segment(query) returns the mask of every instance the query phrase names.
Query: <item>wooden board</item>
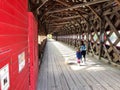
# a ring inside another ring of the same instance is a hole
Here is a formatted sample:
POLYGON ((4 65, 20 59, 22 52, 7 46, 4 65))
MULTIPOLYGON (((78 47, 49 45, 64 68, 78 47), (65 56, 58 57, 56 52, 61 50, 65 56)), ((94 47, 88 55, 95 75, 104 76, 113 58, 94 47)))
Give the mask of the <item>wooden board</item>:
POLYGON ((71 48, 66 45, 62 44, 62 43, 52 40, 49 42, 47 42, 47 45, 45 49, 43 60, 40 71, 39 77, 37 90, 120 90, 120 79, 119 74, 120 76, 120 71, 116 68, 103 63, 104 62, 101 62, 92 57, 88 56, 87 55, 87 60, 86 64, 81 64, 81 66, 77 65, 75 56, 75 52, 74 49, 71 48), (66 58, 68 63, 66 64, 65 62, 66 58))

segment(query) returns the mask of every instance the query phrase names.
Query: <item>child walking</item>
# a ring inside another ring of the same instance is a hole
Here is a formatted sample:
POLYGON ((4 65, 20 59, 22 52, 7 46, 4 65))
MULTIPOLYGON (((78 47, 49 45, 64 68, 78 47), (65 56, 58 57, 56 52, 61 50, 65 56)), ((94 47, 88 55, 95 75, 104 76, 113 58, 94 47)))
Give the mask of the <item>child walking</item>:
POLYGON ((79 64, 80 64, 82 56, 80 49, 78 48, 76 52, 77 62, 79 64))
POLYGON ((80 50, 82 55, 84 59, 84 63, 86 63, 86 47, 83 41, 82 40, 80 50))

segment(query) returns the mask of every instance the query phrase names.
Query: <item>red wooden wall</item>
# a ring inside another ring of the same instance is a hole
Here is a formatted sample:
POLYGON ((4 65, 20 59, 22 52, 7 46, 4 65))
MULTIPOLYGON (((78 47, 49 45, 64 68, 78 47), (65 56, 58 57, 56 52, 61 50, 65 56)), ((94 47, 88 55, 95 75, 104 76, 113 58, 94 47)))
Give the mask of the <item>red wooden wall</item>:
POLYGON ((38 29, 37 31, 38 27, 36 26, 38 26, 36 21, 32 13, 30 12, 28 13, 29 21, 29 47, 30 61, 30 90, 36 90, 37 78, 38 80, 37 76, 38 78, 38 65, 39 67, 38 60, 38 38, 37 40, 38 36, 38 29))
POLYGON ((0 0, 0 90, 29 90, 29 71, 28 54, 28 12, 27 14, 28 6, 28 0, 0 0))

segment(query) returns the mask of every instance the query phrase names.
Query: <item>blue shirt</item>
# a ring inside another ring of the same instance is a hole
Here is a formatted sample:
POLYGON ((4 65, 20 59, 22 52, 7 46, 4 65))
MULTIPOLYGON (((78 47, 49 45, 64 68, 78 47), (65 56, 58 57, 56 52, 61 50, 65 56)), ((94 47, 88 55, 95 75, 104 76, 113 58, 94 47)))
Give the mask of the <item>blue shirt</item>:
POLYGON ((83 58, 82 57, 81 52, 77 51, 76 53, 76 57, 79 59, 83 58))
POLYGON ((81 51, 86 51, 86 46, 84 45, 83 44, 80 48, 81 51))

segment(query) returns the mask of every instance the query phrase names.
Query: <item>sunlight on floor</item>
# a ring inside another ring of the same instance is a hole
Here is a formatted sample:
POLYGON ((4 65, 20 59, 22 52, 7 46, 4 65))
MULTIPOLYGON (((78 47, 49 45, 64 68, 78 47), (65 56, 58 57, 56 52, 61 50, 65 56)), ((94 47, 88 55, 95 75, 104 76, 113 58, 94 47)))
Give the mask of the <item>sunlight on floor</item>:
POLYGON ((55 45, 60 52, 64 58, 65 62, 64 60, 65 64, 69 65, 71 69, 77 71, 77 70, 81 70, 84 69, 82 70, 92 71, 92 70, 96 71, 105 70, 105 68, 100 66, 102 65, 98 64, 100 63, 93 62, 93 60, 91 60, 88 58, 86 58, 86 61, 88 62, 84 63, 85 62, 80 63, 80 66, 77 62, 76 55, 76 51, 75 50, 73 51, 72 52, 70 48, 66 48, 66 46, 64 46, 57 42, 52 43, 55 45))
POLYGON ((86 69, 86 70, 90 71, 95 70, 93 71, 98 71, 105 70, 105 68, 103 67, 93 66, 86 69))
POLYGON ((77 70, 81 70, 87 67, 87 66, 74 65, 69 66, 72 68, 70 69, 77 71, 77 70))
MULTIPOLYGON (((80 70, 84 69, 82 70, 92 71, 92 70, 96 71, 105 70, 105 67, 101 67, 101 65, 97 64, 96 63, 92 61, 87 59, 87 62, 85 63, 80 63, 80 65, 78 64, 77 63, 75 60, 74 64, 70 65, 72 64, 69 65, 69 61, 68 60, 68 64, 72 70, 80 70)), ((70 63, 71 63, 71 62, 70 61, 70 63)))

